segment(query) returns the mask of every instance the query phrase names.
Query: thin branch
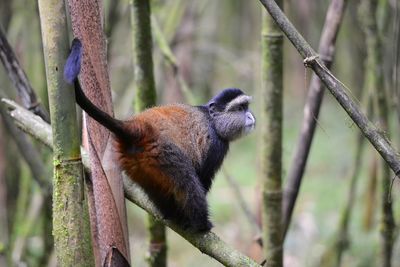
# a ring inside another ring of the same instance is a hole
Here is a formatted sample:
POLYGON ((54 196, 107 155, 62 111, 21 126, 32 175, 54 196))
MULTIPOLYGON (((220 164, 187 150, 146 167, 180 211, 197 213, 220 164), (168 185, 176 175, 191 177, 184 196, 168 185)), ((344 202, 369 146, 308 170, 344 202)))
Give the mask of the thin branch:
POLYGON ((226 169, 222 169, 222 172, 233 192, 234 196, 249 223, 252 227, 258 236, 259 235, 260 235, 261 228, 259 224, 258 225, 257 220, 255 216, 246 203, 242 193, 241 192, 238 184, 232 176, 228 173, 226 169))
POLYGON ((154 33, 155 40, 157 43, 167 63, 172 67, 175 77, 179 83, 179 87, 185 98, 189 104, 195 104, 196 102, 195 98, 187 83, 182 74, 178 61, 173 52, 167 41, 165 36, 161 30, 157 20, 154 15, 151 17, 152 25, 152 29, 154 33))
POLYGON ((21 222, 20 229, 21 229, 19 234, 14 242, 12 254, 12 258, 14 263, 18 264, 19 262, 22 266, 21 261, 27 246, 28 240, 29 235, 37 224, 37 220, 38 220, 41 214, 44 205, 44 195, 35 193, 32 197, 29 202, 29 208, 27 209, 27 213, 24 221, 21 222))
POLYGON ((0 59, 3 64, 6 71, 15 88, 16 89, 24 107, 38 115, 47 122, 50 122, 50 118, 48 113, 44 107, 40 103, 37 98, 36 94, 32 88, 26 75, 24 71, 20 65, 18 60, 3 31, 0 26, 0 59))
MULTIPOLYGON (((324 88, 320 80, 316 74, 313 74, 309 88, 308 94, 304 110, 304 116, 300 134, 289 173, 285 190, 285 195, 283 203, 283 214, 284 236, 286 234, 290 224, 291 218, 304 173, 314 134, 324 93, 324 88)), ((325 23, 322 33, 319 46, 319 54, 325 62, 327 68, 330 68, 334 55, 336 38, 340 27, 347 2, 347 0, 332 0, 327 12, 325 23)))
POLYGON ((306 66, 311 68, 318 76, 350 117, 360 129, 364 135, 380 154, 396 175, 400 175, 400 165, 399 154, 393 147, 390 142, 383 133, 383 131, 377 127, 370 121, 368 119, 358 106, 349 96, 346 92, 347 89, 342 82, 337 79, 325 66, 319 57, 311 47, 299 33, 273 0, 260 0, 260 1, 272 16, 277 24, 285 34, 305 60, 306 66))
MULTIPOLYGON (((159 212, 157 212, 147 196, 136 186, 132 186, 133 182, 128 178, 124 176, 124 185, 125 197, 161 221, 188 241, 202 252, 215 259, 226 266, 230 266, 234 267, 239 266, 261 266, 253 260, 237 251, 232 248, 220 239, 215 233, 211 232, 200 234, 194 234, 182 229, 177 225, 173 224, 169 221, 163 220, 159 212)), ((51 148, 53 147, 52 143, 48 143, 51 137, 44 138, 43 134, 37 135, 32 128, 39 123, 43 129, 44 127, 46 132, 51 131, 51 127, 37 116, 15 103, 9 100, 5 102, 4 98, 2 101, 7 104, 10 112, 23 109, 17 114, 25 114, 26 118, 22 120, 17 116, 11 117, 17 121, 19 125, 23 124, 25 129, 30 129, 27 132, 40 141, 51 148)), ((86 168, 89 167, 87 161, 82 161, 86 168)), ((82 155, 87 154, 84 151, 82 155)))
POLYGON ((15 123, 21 130, 30 135, 37 135, 41 136, 38 139, 42 140, 48 147, 52 146, 53 140, 52 142, 51 127, 42 127, 45 122, 41 117, 35 117, 35 120, 32 120, 32 112, 29 111, 23 108, 15 108, 20 106, 15 102, 8 99, 4 98, 0 100, 4 103, 4 104, 9 110, 10 117, 13 117, 15 123), (24 126, 31 123, 28 128, 24 126))

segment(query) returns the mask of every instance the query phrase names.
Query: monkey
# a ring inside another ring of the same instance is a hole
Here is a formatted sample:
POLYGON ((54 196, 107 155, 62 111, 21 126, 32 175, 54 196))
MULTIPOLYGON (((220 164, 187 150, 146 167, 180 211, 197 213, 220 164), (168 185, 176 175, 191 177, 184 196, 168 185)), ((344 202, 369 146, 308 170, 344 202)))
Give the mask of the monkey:
POLYGON ((67 83, 74 84, 76 102, 87 114, 111 132, 119 166, 134 182, 142 188, 152 201, 165 219, 173 221, 185 229, 189 229, 195 232, 202 232, 209 231, 213 226, 210 221, 206 195, 209 191, 215 175, 222 163, 229 149, 229 143, 251 132, 255 127, 255 118, 249 107, 251 97, 245 94, 240 89, 232 88, 225 89, 203 105, 197 106, 178 104, 152 107, 124 121, 116 119, 97 107, 87 98, 82 89, 78 77, 81 67, 82 45, 79 39, 73 39, 70 52, 64 67, 64 78, 67 83))

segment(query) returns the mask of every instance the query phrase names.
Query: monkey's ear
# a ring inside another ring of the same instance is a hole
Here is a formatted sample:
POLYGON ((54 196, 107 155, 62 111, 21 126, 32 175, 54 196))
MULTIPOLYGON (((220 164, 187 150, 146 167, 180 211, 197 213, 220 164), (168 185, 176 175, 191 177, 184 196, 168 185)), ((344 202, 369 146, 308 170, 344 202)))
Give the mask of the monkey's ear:
POLYGON ((208 108, 210 116, 213 116, 217 110, 216 111, 216 106, 215 102, 211 102, 208 104, 208 108))
POLYGON ((71 50, 64 67, 64 78, 68 83, 72 84, 77 78, 81 68, 82 46, 82 45, 79 39, 76 38, 72 41, 71 50))

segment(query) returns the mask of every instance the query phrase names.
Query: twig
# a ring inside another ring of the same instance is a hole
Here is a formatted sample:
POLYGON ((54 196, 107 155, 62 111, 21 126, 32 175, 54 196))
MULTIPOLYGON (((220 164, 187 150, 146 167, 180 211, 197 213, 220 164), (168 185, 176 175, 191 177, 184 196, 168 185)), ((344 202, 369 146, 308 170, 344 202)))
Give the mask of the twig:
MULTIPOLYGON (((370 142, 380 154, 397 176, 400 172, 400 166, 399 153, 394 149, 389 141, 384 135, 382 130, 377 127, 370 121, 368 119, 358 106, 349 96, 346 92, 346 88, 325 66, 321 60, 318 58, 310 62, 310 68, 315 72, 339 103, 344 109, 370 142)), ((296 48, 303 58, 310 58, 317 55, 311 47, 299 33, 273 0, 259 0, 265 7, 274 19, 277 24, 296 48)))
POLYGON ((152 28, 154 35, 156 43, 157 42, 160 49, 163 55, 167 62, 172 67, 175 78, 178 81, 180 89, 188 103, 192 104, 196 103, 195 98, 186 81, 183 76, 177 59, 173 53, 172 50, 167 41, 166 38, 162 32, 157 20, 152 14, 151 18, 152 24, 152 28))
POLYGON ((36 121, 31 119, 32 113, 24 108, 15 108, 20 106, 15 102, 9 99, 3 98, 1 100, 9 110, 10 116, 14 118, 14 121, 21 130, 31 135, 39 135, 41 140, 43 140, 47 146, 51 146, 53 142, 51 132, 51 127, 43 127, 43 123, 46 122, 40 117, 35 117, 36 121), (29 123, 33 123, 28 127, 24 126, 29 123))
POLYGON ((12 257, 13 261, 16 265, 19 265, 24 254, 28 240, 28 236, 31 232, 36 224, 42 210, 44 202, 44 196, 41 194, 33 194, 29 204, 29 207, 27 211, 26 218, 27 220, 24 221, 21 228, 22 230, 19 236, 15 240, 13 249, 12 253, 12 257))
MULTIPOLYGON (((286 234, 290 224, 291 218, 304 173, 314 134, 324 93, 324 89, 320 79, 314 74, 313 74, 309 88, 307 99, 304 109, 304 117, 300 134, 289 173, 287 180, 287 185, 285 189, 285 195, 283 203, 283 213, 284 235, 286 234)), ((325 63, 327 68, 330 68, 334 56, 336 37, 340 27, 347 2, 347 0, 332 0, 327 13, 324 27, 322 33, 319 46, 319 54, 325 63)))
POLYGON ((244 199, 243 195, 240 190, 239 186, 232 176, 230 176, 226 169, 222 169, 222 172, 227 181, 231 188, 235 197, 235 198, 244 214, 249 223, 255 231, 257 235, 260 235, 261 228, 260 227, 255 216, 246 203, 244 199))
MULTIPOLYGON (((201 251, 220 262, 226 266, 260 266, 258 263, 237 251, 232 248, 221 240, 217 235, 212 232, 201 234, 194 234, 184 230, 178 226, 171 223, 170 221, 162 220, 160 214, 155 209, 153 205, 145 194, 133 184, 133 182, 125 177, 124 180, 124 185, 125 197, 136 204, 161 221, 180 235, 201 251)), ((32 125, 41 124, 42 128, 47 128, 46 131, 52 127, 40 119, 35 115, 30 112, 25 110, 24 115, 28 117, 24 120, 20 120, 16 115, 12 118, 18 121, 18 125, 24 124, 24 128, 30 129, 28 132, 44 144, 52 148, 52 144, 47 142, 51 137, 43 138, 43 135, 37 135, 32 129, 32 125)), ((12 101, 6 101, 9 106, 9 110, 24 109, 16 103, 12 103, 12 101)), ((87 162, 83 161, 86 168, 88 167, 87 162)), ((86 152, 81 153, 86 155, 86 152)))

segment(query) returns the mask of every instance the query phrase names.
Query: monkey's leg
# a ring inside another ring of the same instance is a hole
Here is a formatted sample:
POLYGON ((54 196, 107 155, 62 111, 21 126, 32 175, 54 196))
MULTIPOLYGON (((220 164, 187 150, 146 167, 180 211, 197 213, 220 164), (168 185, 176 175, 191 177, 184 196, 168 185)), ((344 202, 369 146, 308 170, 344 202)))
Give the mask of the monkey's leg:
POLYGON ((189 176, 191 177, 186 177, 186 181, 182 183, 182 181, 178 184, 176 192, 174 192, 175 200, 178 205, 177 215, 178 219, 183 226, 191 229, 197 232, 206 231, 210 230, 213 226, 209 219, 209 214, 207 201, 205 192, 197 176, 189 176))
MULTIPOLYGON (((185 155, 177 146, 166 141, 160 149, 161 152, 158 161, 162 170, 162 172, 166 174, 166 179, 171 179, 170 181, 166 181, 166 183, 172 185, 169 191, 169 195, 174 199, 169 206, 174 206, 173 212, 166 210, 164 210, 163 214, 172 214, 172 217, 183 227, 192 229, 194 231, 206 231, 211 229, 212 225, 209 219, 208 207, 205 190, 192 164, 192 160, 185 155)), ((164 209, 165 203, 160 205, 160 209, 164 209)))
POLYGON ((152 191, 147 191, 150 195, 155 204, 165 219, 173 221, 185 229, 190 229, 196 232, 206 231, 212 229, 212 224, 209 220, 208 215, 208 207, 204 190, 200 183, 196 183, 193 179, 197 179, 197 177, 187 177, 185 182, 176 183, 173 191, 167 194, 162 194, 159 192, 152 191))

